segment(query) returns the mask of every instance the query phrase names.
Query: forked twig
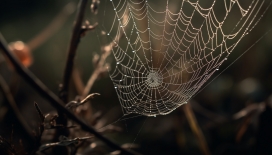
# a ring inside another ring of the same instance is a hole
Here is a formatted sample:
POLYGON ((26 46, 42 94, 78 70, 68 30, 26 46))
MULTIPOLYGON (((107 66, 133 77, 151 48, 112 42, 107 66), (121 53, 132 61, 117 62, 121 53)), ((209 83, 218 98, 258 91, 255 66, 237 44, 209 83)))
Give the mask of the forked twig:
POLYGON ((0 34, 0 48, 6 57, 14 67, 17 72, 39 93, 46 99, 48 100, 50 104, 63 113, 64 113, 71 119, 80 125, 82 129, 86 131, 91 133, 106 144, 114 149, 121 150, 123 153, 128 154, 138 154, 138 153, 128 150, 124 149, 103 136, 94 129, 83 122, 77 117, 63 106, 64 102, 61 100, 52 92, 34 75, 18 61, 10 51, 8 48, 7 44, 1 33, 0 34))
MULTIPOLYGON (((60 91, 59 95, 63 102, 66 103, 67 103, 68 99, 68 94, 70 79, 72 74, 74 63, 74 56, 75 58, 77 48, 81 37, 82 31, 82 26, 85 10, 88 0, 80 0, 78 4, 77 12, 76 16, 75 25, 74 25, 72 34, 69 46, 68 53, 68 54, 65 67, 63 77, 63 81, 61 85, 60 83, 60 91)), ((58 125, 59 124, 62 124, 66 126, 67 124, 66 116, 65 116, 58 110, 57 110, 59 117, 57 120, 58 125)), ((54 139, 56 140, 58 136, 62 133, 67 136, 68 136, 69 133, 68 130, 64 129, 62 130, 57 130, 56 134, 54 139)))

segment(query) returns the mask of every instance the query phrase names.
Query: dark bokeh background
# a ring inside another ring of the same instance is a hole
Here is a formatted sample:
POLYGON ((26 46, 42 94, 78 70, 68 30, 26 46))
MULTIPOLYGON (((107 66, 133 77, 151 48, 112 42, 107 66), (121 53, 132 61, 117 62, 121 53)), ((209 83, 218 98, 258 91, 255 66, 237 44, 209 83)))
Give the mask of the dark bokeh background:
MULTIPOLYGON (((267 131, 272 120, 272 115, 269 110, 256 112, 251 115, 249 123, 244 134, 238 142, 236 137, 245 119, 232 119, 235 114, 247 106, 254 104, 260 105, 264 102, 271 103, 272 81, 272 56, 271 52, 272 34, 270 30, 272 26, 272 8, 270 8, 252 32, 243 39, 220 69, 228 68, 222 74, 215 79, 202 91, 192 99, 191 104, 195 113, 196 117, 203 132, 212 154, 255 154, 258 149, 260 144, 272 145, 271 141, 261 138, 263 136, 271 136, 271 131, 267 131), (234 60, 254 44, 238 61, 234 60), (260 37, 263 37, 260 41, 256 42, 260 37), (229 64, 236 61, 233 65, 229 64)), ((166 116, 160 116, 153 118, 139 117, 120 122, 119 125, 124 128, 123 132, 116 134, 108 135, 118 143, 135 143, 140 145, 139 152, 146 154, 200 154, 198 142, 191 130, 181 108, 166 116)), ((20 40, 27 43, 43 30, 69 1, 42 0, 38 1, 34 0, 0 0, 0 31, 9 43, 20 40)), ((58 86, 61 81, 70 37, 75 14, 72 14, 56 33, 32 52, 33 58, 33 62, 29 69, 56 94, 58 93, 58 86)), ((14 72, 9 71, 9 68, 3 60, 3 56, 0 54, 1 62, 0 71, 10 85, 19 78, 19 88, 12 88, 16 93, 15 99, 22 113, 32 127, 35 127, 37 120, 37 115, 33 105, 34 101, 38 102, 41 108, 45 113, 53 110, 46 100, 42 98, 26 83, 14 72)), ((121 116, 119 103, 112 84, 108 75, 99 79, 92 88, 91 92, 101 93, 102 97, 95 98, 92 104, 94 111, 102 111, 105 117, 109 115, 114 117, 107 120, 108 123, 112 122, 121 116)), ((76 65, 79 69, 84 82, 86 82, 93 70, 92 59, 95 54, 100 54, 100 49, 97 36, 99 30, 88 33, 81 41, 76 58, 76 65)), ((0 98, 0 135, 6 138, 11 138, 11 130, 14 130, 14 144, 19 145, 18 139, 22 138, 26 146, 27 141, 14 119, 13 114, 6 106, 1 93, 0 98)), ((88 6, 85 18, 89 20, 91 24, 95 23, 98 18, 93 16, 88 6)), ((265 5, 268 5, 269 1, 265 1, 265 5)), ((103 11, 102 7, 98 10, 103 11)), ((112 57, 107 61, 111 61, 112 57)))

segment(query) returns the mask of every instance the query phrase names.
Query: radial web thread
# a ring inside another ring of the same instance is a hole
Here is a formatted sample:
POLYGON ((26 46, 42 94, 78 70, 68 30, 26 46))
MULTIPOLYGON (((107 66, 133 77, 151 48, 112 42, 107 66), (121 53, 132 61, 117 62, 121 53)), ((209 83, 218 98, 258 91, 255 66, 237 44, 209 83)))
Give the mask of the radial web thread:
POLYGON ((105 21, 103 25, 107 36, 113 43, 112 52, 116 61, 114 68, 110 70, 110 76, 115 88, 121 104, 124 114, 134 113, 149 116, 164 115, 169 113, 178 107, 187 103, 190 98, 199 91, 201 87, 219 68, 243 37, 249 33, 256 25, 260 19, 259 12, 263 6, 265 0, 250 0, 246 1, 242 0, 183 0, 183 1, 171 0, 107 0, 107 6, 105 9, 105 21), (115 39, 121 36, 121 39, 115 39))

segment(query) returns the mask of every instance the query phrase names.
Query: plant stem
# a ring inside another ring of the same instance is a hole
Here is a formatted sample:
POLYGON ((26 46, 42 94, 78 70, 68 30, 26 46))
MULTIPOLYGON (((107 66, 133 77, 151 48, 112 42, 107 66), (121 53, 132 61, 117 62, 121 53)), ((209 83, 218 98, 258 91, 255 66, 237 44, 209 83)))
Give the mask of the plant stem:
POLYGON ((8 48, 7 44, 1 33, 0 34, 0 48, 4 54, 13 65, 14 68, 32 87, 46 99, 50 102, 49 103, 59 111, 66 114, 67 116, 81 126, 82 129, 86 131, 91 133, 109 146, 114 149, 119 150, 125 154, 138 154, 138 153, 127 150, 121 147, 103 136, 99 133, 93 128, 89 126, 82 121, 72 113, 63 106, 64 102, 59 98, 44 85, 41 81, 18 61, 10 51, 8 48))
MULTIPOLYGON (((100 58, 97 65, 94 70, 92 74, 88 80, 88 81, 84 89, 83 90, 81 97, 84 98, 88 95, 94 83, 97 79, 100 73, 104 70, 105 66, 105 62, 108 56, 110 55, 111 51, 115 44, 115 42, 118 42, 121 38, 123 36, 123 32, 118 35, 116 35, 114 40, 102 49, 103 53, 100 58)), ((126 13, 123 19, 125 21, 126 21, 128 17, 126 13)))
POLYGON ((195 117, 194 112, 193 112, 190 104, 189 103, 182 106, 182 107, 186 117, 192 130, 199 142, 200 148, 200 149, 204 155, 208 155, 212 154, 210 152, 204 136, 201 130, 195 117))
MULTIPOLYGON (((85 9, 87 4, 88 0, 80 0, 78 4, 77 12, 76 16, 75 25, 74 25, 72 34, 69 46, 68 54, 64 71, 63 80, 62 84, 60 86, 60 94, 59 92, 60 97, 64 103, 67 103, 68 101, 68 95, 70 79, 72 74, 74 63, 74 56, 75 58, 77 48, 81 37, 80 37, 82 30, 82 23, 84 16, 85 9)), ((57 121, 58 124, 62 124, 66 126, 67 124, 67 119, 65 115, 58 110, 57 111, 59 116, 56 121, 57 121)), ((67 129, 60 129, 62 130, 57 130, 56 135, 55 133, 54 141, 57 141, 60 134, 67 136, 69 135, 69 130, 67 129)), ((68 150, 62 148, 64 152, 68 150)))
POLYGON ((64 72, 63 79, 63 83, 62 83, 60 95, 62 100, 66 103, 67 101, 69 85, 73 69, 74 63, 74 59, 78 45, 80 41, 82 29, 82 24, 85 10, 88 0, 80 0, 78 7, 75 24, 73 28, 73 31, 69 46, 68 55, 64 72))
POLYGON ((77 5, 73 2, 68 2, 64 7, 56 16, 42 31, 28 42, 27 43, 27 44, 31 51, 35 50, 38 47, 50 38, 56 32, 60 29, 67 20, 72 13, 74 13, 76 6, 77 5))

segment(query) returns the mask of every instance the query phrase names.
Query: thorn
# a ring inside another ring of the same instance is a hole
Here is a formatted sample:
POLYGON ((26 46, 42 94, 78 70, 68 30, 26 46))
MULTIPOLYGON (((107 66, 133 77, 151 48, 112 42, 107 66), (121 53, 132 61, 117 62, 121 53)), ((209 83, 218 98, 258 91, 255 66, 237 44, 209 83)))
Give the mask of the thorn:
POLYGON ((34 101, 34 105, 39 115, 42 122, 44 122, 45 118, 45 117, 39 107, 37 103, 35 102, 34 101))

